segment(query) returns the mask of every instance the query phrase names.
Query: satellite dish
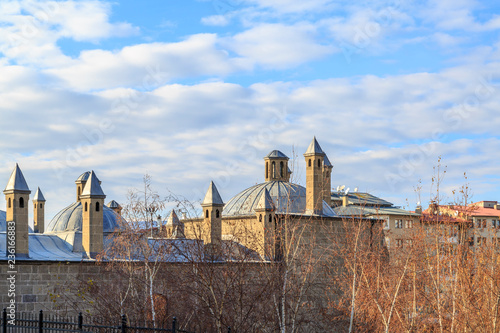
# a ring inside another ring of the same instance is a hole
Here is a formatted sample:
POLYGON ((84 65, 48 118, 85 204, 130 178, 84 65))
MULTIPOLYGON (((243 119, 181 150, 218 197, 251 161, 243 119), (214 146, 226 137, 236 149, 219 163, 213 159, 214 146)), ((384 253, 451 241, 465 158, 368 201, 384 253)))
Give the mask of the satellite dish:
POLYGON ((343 185, 340 187, 340 191, 343 191, 345 189, 345 185, 343 185))
POLYGON ((348 194, 350 190, 350 188, 347 188, 345 192, 345 195, 349 195, 348 194))
POLYGON ((336 186, 338 187, 336 189, 338 193, 340 190, 340 186, 336 186))

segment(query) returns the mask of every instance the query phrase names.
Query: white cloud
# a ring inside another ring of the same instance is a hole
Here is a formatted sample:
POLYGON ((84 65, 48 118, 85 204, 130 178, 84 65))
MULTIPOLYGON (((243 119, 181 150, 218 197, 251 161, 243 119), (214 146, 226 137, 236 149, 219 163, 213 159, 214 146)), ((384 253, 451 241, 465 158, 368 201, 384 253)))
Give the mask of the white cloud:
POLYGON ((202 23, 209 26, 225 26, 229 24, 230 20, 230 18, 226 15, 211 15, 213 16, 203 17, 201 20, 202 23))
POLYGON ((316 30, 314 26, 307 24, 298 24, 293 26, 289 26, 281 24, 262 24, 238 34, 230 38, 224 40, 220 43, 227 48, 246 58, 251 62, 268 68, 279 69, 287 68, 299 65, 303 63, 321 58, 335 51, 331 46, 319 44, 315 39, 316 30))

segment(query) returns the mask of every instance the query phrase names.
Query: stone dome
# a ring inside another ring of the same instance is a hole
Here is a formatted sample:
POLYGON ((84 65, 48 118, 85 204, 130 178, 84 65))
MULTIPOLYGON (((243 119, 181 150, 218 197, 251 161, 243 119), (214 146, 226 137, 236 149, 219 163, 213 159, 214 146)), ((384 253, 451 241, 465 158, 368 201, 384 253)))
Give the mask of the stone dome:
MULTIPOLYGON (((70 231, 81 231, 83 222, 82 215, 82 206, 81 202, 76 202, 61 210, 50 222, 46 228, 45 233, 54 233, 70 231)), ((110 208, 104 205, 103 208, 103 233, 110 233, 125 227, 120 221, 124 221, 122 217, 116 213, 110 208)))
MULTIPOLYGON (((306 189, 302 186, 288 182, 282 181, 269 181, 251 187, 241 192, 228 201, 224 207, 223 212, 223 216, 246 216, 255 214, 255 210, 263 193, 267 189, 271 197, 276 208, 276 213, 301 214, 306 213, 306 189)), ((336 216, 332 209, 323 201, 323 214, 329 216, 336 216)))

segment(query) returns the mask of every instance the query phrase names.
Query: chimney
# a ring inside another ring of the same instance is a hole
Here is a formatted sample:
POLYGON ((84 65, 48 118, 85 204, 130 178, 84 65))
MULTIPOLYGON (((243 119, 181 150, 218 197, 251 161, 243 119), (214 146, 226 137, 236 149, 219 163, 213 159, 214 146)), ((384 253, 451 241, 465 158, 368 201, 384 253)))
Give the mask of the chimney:
POLYGON ((345 195, 343 196, 342 197, 342 203, 343 207, 347 207, 349 203, 348 201, 348 197, 349 196, 345 195))
POLYGON ((416 213, 421 215, 422 213, 422 206, 420 205, 418 205, 415 210, 415 214, 416 213))

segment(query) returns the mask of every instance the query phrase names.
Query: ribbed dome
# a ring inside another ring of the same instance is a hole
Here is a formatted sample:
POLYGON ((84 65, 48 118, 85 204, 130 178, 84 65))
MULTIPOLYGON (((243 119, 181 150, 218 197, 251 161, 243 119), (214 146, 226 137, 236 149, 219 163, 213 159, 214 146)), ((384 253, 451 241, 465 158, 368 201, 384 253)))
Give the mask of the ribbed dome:
MULTIPOLYGON (((262 195, 267 188, 276 208, 276 213, 304 214, 306 209, 306 189, 299 185, 282 181, 269 181, 251 187, 243 191, 228 201, 223 210, 223 216, 246 216, 255 214, 255 210, 262 195)), ((336 215, 328 205, 324 202, 323 207, 324 214, 328 216, 334 216, 336 215)))
MULTIPOLYGON (((45 233, 53 233, 69 231, 82 231, 82 206, 81 202, 76 202, 62 210, 51 220, 46 229, 45 233)), ((106 206, 103 206, 103 233, 109 233, 119 229, 123 229, 119 222, 121 217, 110 208, 106 206)))

